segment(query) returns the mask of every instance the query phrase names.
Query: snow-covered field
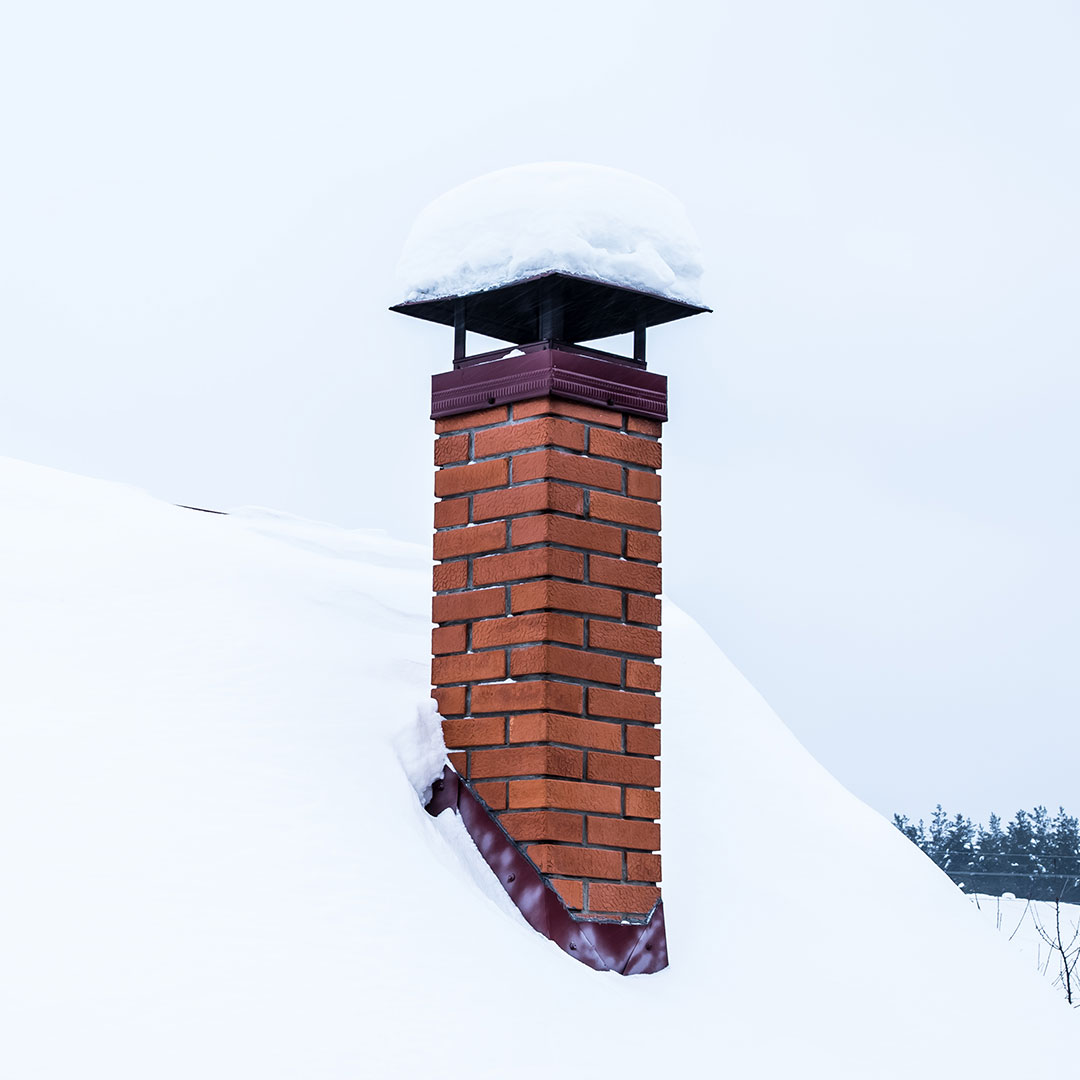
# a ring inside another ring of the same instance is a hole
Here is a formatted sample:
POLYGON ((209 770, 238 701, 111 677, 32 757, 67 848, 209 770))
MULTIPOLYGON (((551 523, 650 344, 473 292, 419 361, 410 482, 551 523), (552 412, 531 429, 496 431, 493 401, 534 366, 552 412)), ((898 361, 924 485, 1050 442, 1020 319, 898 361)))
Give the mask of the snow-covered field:
POLYGON ((1062 950, 1071 960, 1071 969, 1074 973, 1071 984, 1074 1007, 1080 1008, 1080 965, 1075 958, 1080 949, 1080 904, 1062 903, 1057 913, 1053 902, 1023 899, 1010 896, 1002 897, 972 894, 970 898, 973 904, 1018 951, 1022 953, 1031 965, 1063 993, 1065 985, 1062 968, 1062 950), (1053 947, 1046 941, 1047 936, 1054 942, 1060 940, 1062 949, 1053 947))
POLYGON ((128 488, 0 459, 0 1075, 6 1078, 257 1078, 636 1076, 821 1077, 1004 1077, 1073 1074, 1075 1019, 1059 993, 911 843, 822 771, 697 625, 668 602, 665 609, 664 889, 672 967, 653 977, 620 978, 577 965, 493 900, 483 871, 462 857, 453 820, 434 822, 423 812, 396 751, 427 708, 429 552, 373 533, 354 533, 257 510, 224 517, 175 508, 128 488), (991 1038, 965 1038, 992 1017, 1008 1017, 991 1038), (775 845, 760 845, 763 834, 784 843, 785 875, 775 875, 775 845))

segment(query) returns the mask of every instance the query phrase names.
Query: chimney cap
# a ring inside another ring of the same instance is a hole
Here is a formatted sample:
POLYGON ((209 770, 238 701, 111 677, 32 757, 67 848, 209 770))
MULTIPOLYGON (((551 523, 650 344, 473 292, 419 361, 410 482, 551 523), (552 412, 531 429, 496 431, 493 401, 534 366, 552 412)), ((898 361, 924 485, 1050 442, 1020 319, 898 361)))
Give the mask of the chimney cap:
POLYGON ((698 291, 702 270, 699 244, 682 203, 663 187, 620 169, 577 163, 556 162, 522 165, 483 175, 443 194, 418 214, 397 267, 404 300, 391 310, 461 328, 463 298, 466 329, 520 344, 553 338, 579 342, 630 331, 705 311, 698 291))
POLYGON ((393 306, 390 310, 447 326, 455 326, 462 304, 464 325, 469 331, 519 345, 552 338, 568 342, 582 342, 635 331, 711 310, 707 307, 645 291, 560 272, 548 272, 476 293, 410 301, 393 306), (550 304, 555 312, 552 333, 545 330, 542 324, 544 308, 550 304))

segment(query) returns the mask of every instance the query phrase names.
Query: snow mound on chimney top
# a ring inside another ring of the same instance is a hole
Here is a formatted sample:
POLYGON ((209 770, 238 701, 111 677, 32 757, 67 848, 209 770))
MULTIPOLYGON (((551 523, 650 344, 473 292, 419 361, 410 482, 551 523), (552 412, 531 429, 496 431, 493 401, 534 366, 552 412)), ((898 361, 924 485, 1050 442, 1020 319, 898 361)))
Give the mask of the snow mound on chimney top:
POLYGON ((475 294, 553 270, 701 304, 699 284, 702 272, 699 244, 682 203, 663 187, 620 169, 577 163, 538 163, 507 168, 481 176, 445 193, 421 211, 406 242, 397 270, 405 301, 475 294))

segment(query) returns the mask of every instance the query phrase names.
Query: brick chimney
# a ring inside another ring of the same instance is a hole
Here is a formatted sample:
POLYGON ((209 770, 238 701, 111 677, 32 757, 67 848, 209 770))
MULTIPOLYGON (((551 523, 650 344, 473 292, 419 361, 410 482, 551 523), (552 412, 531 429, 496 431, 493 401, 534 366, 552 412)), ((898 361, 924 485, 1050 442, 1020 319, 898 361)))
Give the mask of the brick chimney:
POLYGON ((453 764, 572 910, 590 918, 641 920, 660 898, 660 698, 660 504, 661 424, 654 418, 546 395, 437 419, 434 591, 432 679, 453 764))
POLYGON ((455 327, 454 368, 433 377, 435 506, 432 682, 453 767, 576 919, 600 922, 647 923, 660 901, 660 744, 661 436, 667 413, 667 379, 645 368, 645 328, 707 309, 651 293, 554 272, 475 294, 401 304, 395 310, 455 327), (633 332, 633 357, 620 356, 574 343, 633 332), (466 356, 468 330, 520 344, 517 348, 466 356))
POLYGON ((694 237, 682 206, 661 187, 618 170, 569 162, 516 166, 478 178, 436 199, 417 219, 399 265, 410 299, 391 310, 454 328, 453 368, 432 376, 435 478, 432 681, 452 766, 435 785, 428 812, 456 808, 479 849, 531 925, 585 963, 626 974, 659 970, 667 964, 660 862, 661 434, 667 415, 667 377, 646 369, 646 329, 709 309, 691 301, 701 269, 694 237), (617 335, 633 336, 630 356, 584 346, 617 335), (469 355, 470 331, 517 346, 469 355))

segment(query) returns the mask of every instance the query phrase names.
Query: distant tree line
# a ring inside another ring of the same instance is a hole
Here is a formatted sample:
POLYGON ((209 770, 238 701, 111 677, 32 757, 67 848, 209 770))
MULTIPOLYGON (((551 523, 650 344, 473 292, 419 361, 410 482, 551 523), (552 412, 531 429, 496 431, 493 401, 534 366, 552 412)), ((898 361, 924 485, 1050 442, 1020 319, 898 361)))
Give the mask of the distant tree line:
POLYGON ((894 815, 894 825, 966 891, 1000 896, 1006 893, 1025 898, 1080 903, 1080 826, 1076 817, 1067 815, 1062 807, 1053 817, 1041 805, 1030 812, 1021 809, 1004 828, 997 814, 990 814, 988 826, 975 825, 960 813, 950 818, 939 803, 928 826, 922 820, 913 825, 906 816, 894 815))

